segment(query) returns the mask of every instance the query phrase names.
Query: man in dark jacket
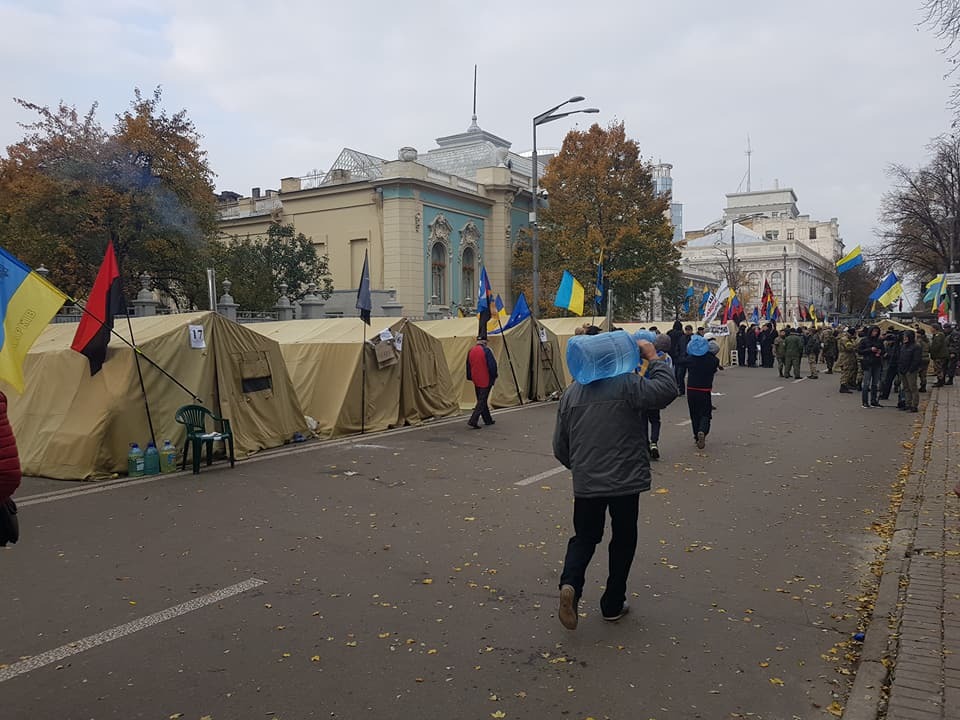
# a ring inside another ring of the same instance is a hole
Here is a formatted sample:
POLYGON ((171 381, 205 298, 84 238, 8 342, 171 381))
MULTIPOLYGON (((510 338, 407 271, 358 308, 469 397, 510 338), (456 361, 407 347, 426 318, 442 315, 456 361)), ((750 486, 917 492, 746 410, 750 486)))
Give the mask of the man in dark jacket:
POLYGON ((878 401, 878 387, 883 366, 884 350, 883 342, 880 337, 880 328, 872 325, 868 330, 866 336, 862 338, 858 346, 858 353, 863 371, 862 390, 862 408, 881 407, 878 401))
POLYGON ((883 369, 879 389, 879 400, 888 400, 895 381, 898 380, 898 359, 899 353, 902 343, 902 337, 900 333, 890 329, 883 337, 884 349, 884 358, 883 369))
POLYGON ((467 425, 473 430, 479 428, 478 419, 482 417, 485 425, 492 425, 496 423, 492 417, 488 405, 489 395, 498 375, 497 363, 484 338, 478 338, 476 345, 469 351, 466 364, 466 378, 474 383, 477 401, 467 425))
POLYGON ((918 386, 918 373, 922 360, 922 350, 915 340, 915 334, 913 330, 905 330, 903 334, 903 340, 898 356, 898 364, 897 368, 904 397, 904 404, 902 409, 911 412, 918 412, 919 397, 918 386))
POLYGON ((686 355, 686 349, 689 342, 694 333, 691 324, 684 327, 683 333, 678 340, 676 353, 674 358, 674 367, 675 379, 678 390, 678 395, 682 397, 685 393, 685 382, 686 368, 681 364, 686 355))
POLYGON ((602 379, 583 385, 575 381, 565 391, 560 402, 553 440, 554 455, 573 475, 574 503, 574 536, 569 540, 560 581, 559 621, 568 629, 575 630, 578 620, 578 604, 584 588, 586 570, 603 534, 607 510, 611 517, 612 537, 609 546, 609 573, 600 603, 603 619, 617 621, 627 612, 626 584, 636 548, 639 494, 650 489, 651 478, 646 425, 642 415, 644 410, 663 409, 678 396, 674 373, 667 364, 658 360, 654 345, 639 340, 640 355, 650 364, 645 376, 630 373, 602 379))
POLYGON ((960 358, 960 328, 953 326, 948 326, 946 336, 947 351, 948 355, 946 366, 946 374, 945 385, 953 385, 954 379, 960 358))
POLYGON ((704 340, 692 340, 688 347, 687 365, 689 381, 687 391, 688 406, 694 440, 699 449, 704 449, 706 437, 709 434, 712 416, 712 387, 715 374, 721 367, 718 359, 709 349, 709 343, 704 340))
POLYGON ((945 383, 946 371, 949 354, 946 336, 940 326, 936 325, 930 345, 930 356, 931 360, 934 364, 937 381, 934 387, 942 387, 945 383))

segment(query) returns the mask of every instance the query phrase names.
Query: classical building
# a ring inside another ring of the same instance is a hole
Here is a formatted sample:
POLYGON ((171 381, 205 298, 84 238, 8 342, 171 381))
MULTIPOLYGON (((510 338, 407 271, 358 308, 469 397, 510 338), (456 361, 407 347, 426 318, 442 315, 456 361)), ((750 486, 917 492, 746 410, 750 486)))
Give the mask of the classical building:
POLYGON ((701 230, 687 232, 681 254, 681 268, 712 274, 715 279, 735 277, 748 314, 759 304, 765 281, 769 282, 781 308, 785 308, 787 321, 796 321, 798 304, 813 305, 825 311, 836 312, 837 284, 836 261, 844 255, 844 244, 840 236, 837 218, 820 222, 798 212, 796 193, 790 188, 728 194, 722 219, 701 230))
POLYGON ((275 220, 290 224, 313 240, 320 253, 327 254, 335 288, 358 288, 365 253, 369 251, 372 288, 394 291, 407 316, 444 316, 475 305, 480 267, 485 266, 494 290, 509 303, 512 249, 521 228, 529 224, 531 160, 511 151, 509 142, 478 127, 475 117, 466 132, 437 138, 437 147, 422 155, 412 148, 402 147, 393 161, 345 148, 327 173, 281 179, 280 191, 252 189, 250 197, 224 196, 220 208, 220 237, 259 235, 275 220))

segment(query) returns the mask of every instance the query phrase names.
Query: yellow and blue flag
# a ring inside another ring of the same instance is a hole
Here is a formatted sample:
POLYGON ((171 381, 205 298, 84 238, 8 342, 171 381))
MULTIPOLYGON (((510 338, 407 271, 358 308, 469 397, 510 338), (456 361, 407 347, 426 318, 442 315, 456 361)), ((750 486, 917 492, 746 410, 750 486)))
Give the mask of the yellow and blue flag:
POLYGON ((66 295, 0 247, 0 349, 0 380, 6 381, 20 393, 24 389, 23 364, 27 353, 37 338, 66 300, 66 295))
POLYGON ((488 332, 492 332, 502 325, 506 324, 508 320, 508 315, 501 297, 498 293, 494 301, 496 312, 490 320, 488 320, 487 325, 488 332))
POLYGON ((584 296, 584 291, 583 287, 574 277, 569 271, 565 270, 562 277, 554 302, 554 306, 566 309, 579 316, 583 316, 584 296))
POLYGON ((937 312, 940 304, 940 299, 947 291, 944 274, 938 275, 926 285, 927 291, 924 296, 924 301, 933 301, 931 312, 937 312))
POLYGON ((885 307, 894 301, 903 291, 902 286, 894 272, 890 272, 873 292, 869 295, 869 300, 878 302, 885 307))
POLYGON ((836 262, 837 272, 842 273, 847 271, 864 263, 861 248, 859 245, 848 254, 836 262))

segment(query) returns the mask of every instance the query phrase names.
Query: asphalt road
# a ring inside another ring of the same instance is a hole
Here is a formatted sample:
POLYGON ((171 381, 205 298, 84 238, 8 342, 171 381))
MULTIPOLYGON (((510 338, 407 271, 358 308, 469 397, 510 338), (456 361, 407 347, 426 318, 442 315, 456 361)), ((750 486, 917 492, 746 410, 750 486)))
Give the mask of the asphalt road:
MULTIPOLYGON (((0 698, 4 717, 49 719, 168 718, 579 718, 823 718, 830 703, 843 701, 849 681, 842 658, 857 627, 857 608, 879 538, 869 527, 882 517, 916 415, 860 408, 858 395, 838 395, 836 375, 798 382, 781 380, 770 370, 733 368, 718 376, 714 429, 703 452, 694 448, 683 397, 665 411, 661 461, 654 467, 654 491, 641 497, 641 539, 629 587, 632 612, 618 624, 603 623, 597 606, 607 555, 599 547, 589 574, 579 629, 569 633, 556 620, 557 580, 571 526, 570 474, 556 470, 550 447, 556 403, 502 411, 493 427, 469 432, 464 419, 318 446, 180 476, 89 493, 88 486, 22 502, 23 542, 0 553, 0 698)), ((48 483, 26 482, 20 498, 54 489, 48 483)))

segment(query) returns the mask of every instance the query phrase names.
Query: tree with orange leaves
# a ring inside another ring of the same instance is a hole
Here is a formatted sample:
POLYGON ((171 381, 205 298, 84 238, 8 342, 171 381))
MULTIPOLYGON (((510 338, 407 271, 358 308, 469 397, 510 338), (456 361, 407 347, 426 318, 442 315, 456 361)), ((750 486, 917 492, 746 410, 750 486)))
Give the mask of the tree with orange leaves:
MULTIPOLYGON (((651 164, 642 160, 637 143, 627 137, 622 123, 613 123, 605 129, 596 124, 585 131, 573 130, 566 136, 561 150, 548 164, 540 184, 548 193, 548 205, 539 212, 540 237, 541 299, 540 316, 556 315, 558 311, 552 307, 553 295, 564 270, 569 270, 585 287, 588 301, 592 303, 596 265, 602 249, 606 282, 614 288, 617 317, 630 317, 646 308, 653 288, 677 283, 679 253, 672 243, 672 230, 668 217, 670 197, 654 195, 651 164)), ((532 259, 528 240, 524 234, 514 248, 514 294, 524 291, 530 297, 532 259)))

